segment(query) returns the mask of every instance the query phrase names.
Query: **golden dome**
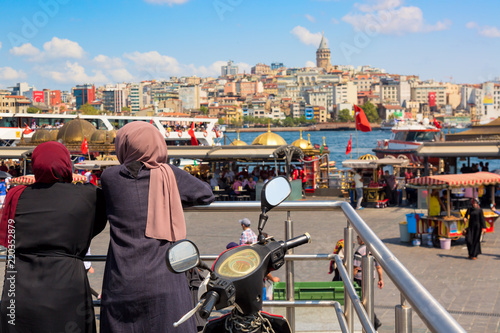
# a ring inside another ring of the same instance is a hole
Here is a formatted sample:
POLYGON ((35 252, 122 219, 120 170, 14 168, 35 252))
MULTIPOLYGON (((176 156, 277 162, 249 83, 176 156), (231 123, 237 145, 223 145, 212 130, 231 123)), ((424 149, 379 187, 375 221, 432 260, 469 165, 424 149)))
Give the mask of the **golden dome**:
POLYGON ((237 131, 237 139, 231 142, 233 143, 229 144, 232 146, 245 146, 248 144, 243 141, 239 139, 239 131, 237 131))
POLYGON ((89 139, 96 130, 95 126, 89 122, 78 117, 66 123, 61 127, 57 136, 57 140, 61 140, 65 144, 74 144, 81 143, 85 137, 89 139))
POLYGON ((90 138, 90 143, 95 144, 109 144, 113 143, 115 138, 116 138, 116 130, 109 130, 111 131, 105 130, 96 130, 92 135, 90 138))
POLYGON ((39 129, 34 132, 34 133, 31 138, 31 143, 34 143, 39 144, 45 142, 52 141, 56 141, 57 139, 58 131, 57 129, 53 130, 47 129, 39 129))
POLYGON ((302 130, 300 130, 300 138, 296 140, 291 144, 302 149, 313 149, 313 147, 311 143, 306 140, 302 138, 302 130))
POLYGON ((268 126, 268 132, 260 135, 252 142, 252 145, 285 145, 287 144, 285 140, 280 136, 277 134, 271 132, 270 127, 270 123, 268 126))
POLYGON ((375 156, 370 154, 365 154, 367 155, 364 155, 360 157, 359 156, 359 160, 378 160, 378 157, 375 156))

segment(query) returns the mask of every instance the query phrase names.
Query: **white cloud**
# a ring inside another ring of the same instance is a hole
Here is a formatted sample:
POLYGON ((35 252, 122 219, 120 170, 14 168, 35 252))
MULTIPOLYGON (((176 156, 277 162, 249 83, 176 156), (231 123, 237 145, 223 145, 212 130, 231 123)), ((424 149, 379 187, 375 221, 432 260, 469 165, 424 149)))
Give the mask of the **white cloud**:
POLYGON ((322 35, 320 32, 316 33, 312 33, 307 29, 301 26, 296 26, 291 30, 291 34, 298 38, 301 42, 307 45, 312 45, 317 46, 319 45, 321 41, 322 35))
POLYGON ((95 65, 101 68, 106 69, 110 69, 123 68, 125 65, 122 59, 118 57, 109 57, 101 54, 95 57, 94 57, 93 61, 95 65))
POLYGON ((316 63, 312 61, 306 61, 305 66, 306 67, 316 67, 316 63))
POLYGON ((25 73, 21 70, 18 71, 10 67, 0 67, 0 80, 4 81, 13 80, 23 79, 27 77, 26 73, 25 73))
POLYGON ((0 41, 0 50, 2 47, 2 43, 0 41))
POLYGON ((396 8, 401 6, 402 4, 402 0, 373 0, 370 2, 374 4, 371 5, 367 4, 362 4, 356 3, 354 6, 358 9, 363 12, 370 12, 384 10, 388 10, 396 8))
POLYGON ((475 22, 467 22, 466 27, 470 29, 475 29, 477 30, 479 35, 490 38, 500 38, 500 29, 496 27, 490 26, 480 26, 475 22))
POLYGON ((85 68, 76 62, 66 61, 65 65, 62 71, 45 70, 41 70, 42 74, 48 76, 53 80, 59 83, 67 83, 78 84, 90 82, 93 83, 105 83, 109 81, 107 77, 100 71, 93 70, 94 75, 89 75, 85 73, 85 68))
POLYGON ((165 4, 171 6, 176 5, 180 5, 188 2, 190 0, 145 0, 145 2, 153 4, 157 4, 161 5, 165 4))
POLYGON ((313 16, 309 14, 305 14, 306 19, 313 23, 317 22, 316 21, 315 17, 313 17, 313 16))
POLYGON ((400 1, 391 1, 382 1, 376 6, 367 7, 357 4, 357 7, 361 7, 366 10, 369 9, 375 10, 372 12, 367 12, 363 14, 356 13, 352 14, 348 14, 341 19, 348 23, 358 30, 374 32, 385 34, 402 35, 406 33, 414 33, 447 30, 452 25, 449 20, 440 21, 433 25, 427 24, 424 19, 422 10, 418 7, 410 6, 378 10, 377 8, 388 8, 397 4, 400 1))
POLYGON ((163 55, 156 51, 153 51, 142 53, 136 51, 132 53, 125 53, 124 57, 132 61, 137 69, 142 73, 139 74, 145 78, 163 79, 173 75, 178 75, 182 73, 181 66, 175 58, 169 56, 163 55))
POLYGON ((70 58, 79 59, 84 56, 84 51, 82 47, 76 42, 71 41, 67 39, 60 39, 54 36, 51 41, 44 43, 43 47, 45 51, 44 55, 50 58, 70 58))
POLYGON ((111 70, 108 72, 112 79, 116 82, 129 82, 133 81, 134 78, 132 74, 129 73, 126 69, 122 68, 120 69, 115 69, 111 70))
POLYGON ((25 43, 20 46, 16 47, 13 47, 9 52, 14 55, 19 56, 28 56, 32 57, 37 55, 40 54, 40 50, 32 45, 31 43, 25 43))
POLYGON ((335 19, 337 18, 333 18, 329 21, 333 24, 339 24, 340 23, 339 20, 335 19))

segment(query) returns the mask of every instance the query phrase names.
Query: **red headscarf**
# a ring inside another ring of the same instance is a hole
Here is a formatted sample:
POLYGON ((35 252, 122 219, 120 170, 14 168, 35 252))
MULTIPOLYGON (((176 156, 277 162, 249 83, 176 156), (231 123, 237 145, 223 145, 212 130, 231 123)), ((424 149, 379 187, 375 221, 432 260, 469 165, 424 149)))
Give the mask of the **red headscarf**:
MULTIPOLYGON (((56 142, 47 142, 41 144, 34 149, 32 156, 32 166, 35 176, 36 183, 72 182, 72 173, 71 162, 69 152, 63 144, 56 142)), ((8 231, 9 227, 14 228, 15 219, 14 221, 18 200, 26 186, 16 186, 9 191, 6 197, 3 209, 0 225, 0 244, 7 247, 12 240, 8 237, 9 233, 8 231)))
POLYGON ((69 152, 65 146, 58 142, 51 141, 38 145, 34 150, 32 156, 32 166, 36 183, 50 183, 63 182, 72 183, 72 169, 70 156, 69 152))
POLYGON ((140 161, 151 170, 149 186, 148 203, 148 211, 145 235, 151 238, 174 241, 186 238, 186 229, 181 200, 175 176, 171 168, 167 163, 168 155, 167 147, 163 137, 156 127, 148 123, 140 121, 134 121, 121 128, 117 133, 115 141, 116 154, 121 164, 127 164, 134 161, 140 161))

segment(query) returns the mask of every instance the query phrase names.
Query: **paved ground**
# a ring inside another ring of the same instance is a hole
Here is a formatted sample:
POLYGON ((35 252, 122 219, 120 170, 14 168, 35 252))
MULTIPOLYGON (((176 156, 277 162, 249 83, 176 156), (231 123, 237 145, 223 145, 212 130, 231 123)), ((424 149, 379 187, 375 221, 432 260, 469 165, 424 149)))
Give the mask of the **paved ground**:
MULTIPOLYGON (((397 257, 409 270, 452 315, 467 332, 500 332, 500 231, 485 236, 482 255, 475 261, 467 260, 467 250, 462 238, 448 250, 424 247, 414 247, 400 241, 399 222, 405 220, 405 214, 414 210, 403 208, 386 208, 384 209, 363 209, 359 214, 397 257)), ((255 230, 258 212, 218 213, 187 212, 186 216, 189 238, 197 244, 202 254, 216 254, 224 250, 227 243, 238 240, 241 230, 237 220, 247 216, 255 224, 251 227, 255 230)), ((295 236, 309 231, 313 239, 312 243, 296 249, 296 253, 331 253, 337 239, 343 238, 343 229, 346 225, 346 220, 341 212, 292 212, 295 236)), ((378 332, 394 332, 394 306, 398 304, 400 296, 393 283, 385 276, 385 289, 375 291, 375 311, 383 323, 378 332)), ((336 321, 332 311, 299 309, 297 313, 297 330, 306 331, 332 331, 336 321)), ((323 261, 315 262, 299 262, 295 263, 296 281, 329 281, 332 277, 327 274, 329 262, 323 261)), ((271 212, 265 231, 279 239, 283 239, 286 212, 271 212)), ((107 229, 93 241, 91 248, 93 254, 106 254, 109 230, 107 229)), ((90 275, 91 286, 100 291, 104 263, 93 263, 97 273, 90 275)), ((414 311, 413 319, 413 332, 429 332, 414 311)), ((284 281, 284 268, 275 274, 284 281)), ((313 198, 321 201, 325 198, 313 198)), ((333 200, 338 198, 327 198, 333 200)))

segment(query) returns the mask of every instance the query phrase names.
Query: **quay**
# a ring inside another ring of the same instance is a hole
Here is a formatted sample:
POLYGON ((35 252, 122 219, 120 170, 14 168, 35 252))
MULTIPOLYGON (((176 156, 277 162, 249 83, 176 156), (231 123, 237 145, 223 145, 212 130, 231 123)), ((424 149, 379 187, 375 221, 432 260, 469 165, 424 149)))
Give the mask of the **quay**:
MULTIPOLYGON (((482 244, 482 254, 474 261, 468 260, 466 246, 463 238, 452 245, 450 250, 420 246, 416 248, 409 243, 400 243, 399 222, 406 220, 406 214, 416 210, 404 207, 391 207, 380 209, 365 209, 357 212, 389 249, 433 296, 457 321, 466 331, 475 333, 500 332, 500 264, 500 239, 499 232, 485 235, 485 240, 482 244)), ((231 241, 238 242, 241 230, 238 220, 247 216, 252 222, 251 228, 256 230, 257 226, 258 213, 237 212, 185 212, 188 238, 195 242, 199 248, 201 255, 217 254, 225 250, 225 245, 231 241)), ((332 253, 336 241, 343 238, 343 230, 346 225, 346 219, 341 211, 325 212, 305 212, 292 212, 294 236, 308 231, 312 238, 312 243, 294 249, 296 254, 332 253)), ((339 332, 336 317, 331 309, 296 308, 296 331, 306 333, 339 332)), ((375 289, 375 312, 384 325, 377 332, 395 332, 394 306, 400 303, 400 293, 388 277, 384 275, 384 289, 375 289)), ((295 281, 330 281, 332 277, 327 274, 330 261, 299 261, 295 264, 295 281)), ((270 211, 265 231, 279 240, 284 239, 284 222, 287 217, 285 212, 276 212, 270 211)), ((105 230, 92 241, 91 250, 93 255, 106 255, 109 238, 109 225, 105 230)), ((90 285, 100 292, 104 267, 104 262, 93 262, 96 273, 89 275, 90 285)), ((430 332, 415 312, 412 313, 413 332, 430 332)), ((309 197, 305 200, 332 201, 344 200, 337 197, 309 197)), ((285 268, 272 273, 285 281, 285 268)), ((272 308, 267 310, 273 313, 284 314, 284 309, 272 308)), ((361 325, 355 325, 355 332, 361 332, 361 325)), ((96 308, 97 315, 100 308, 96 308)))
MULTIPOLYGON (((324 131, 347 130, 355 130, 355 122, 342 123, 338 122, 339 123, 318 123, 314 125, 309 126, 293 127, 272 127, 272 132, 277 132, 300 131, 324 131)), ((232 133, 239 131, 240 132, 263 132, 267 131, 267 125, 259 127, 239 128, 228 128, 225 132, 232 133)), ((380 124, 370 124, 372 130, 380 130, 381 128, 380 124)))

